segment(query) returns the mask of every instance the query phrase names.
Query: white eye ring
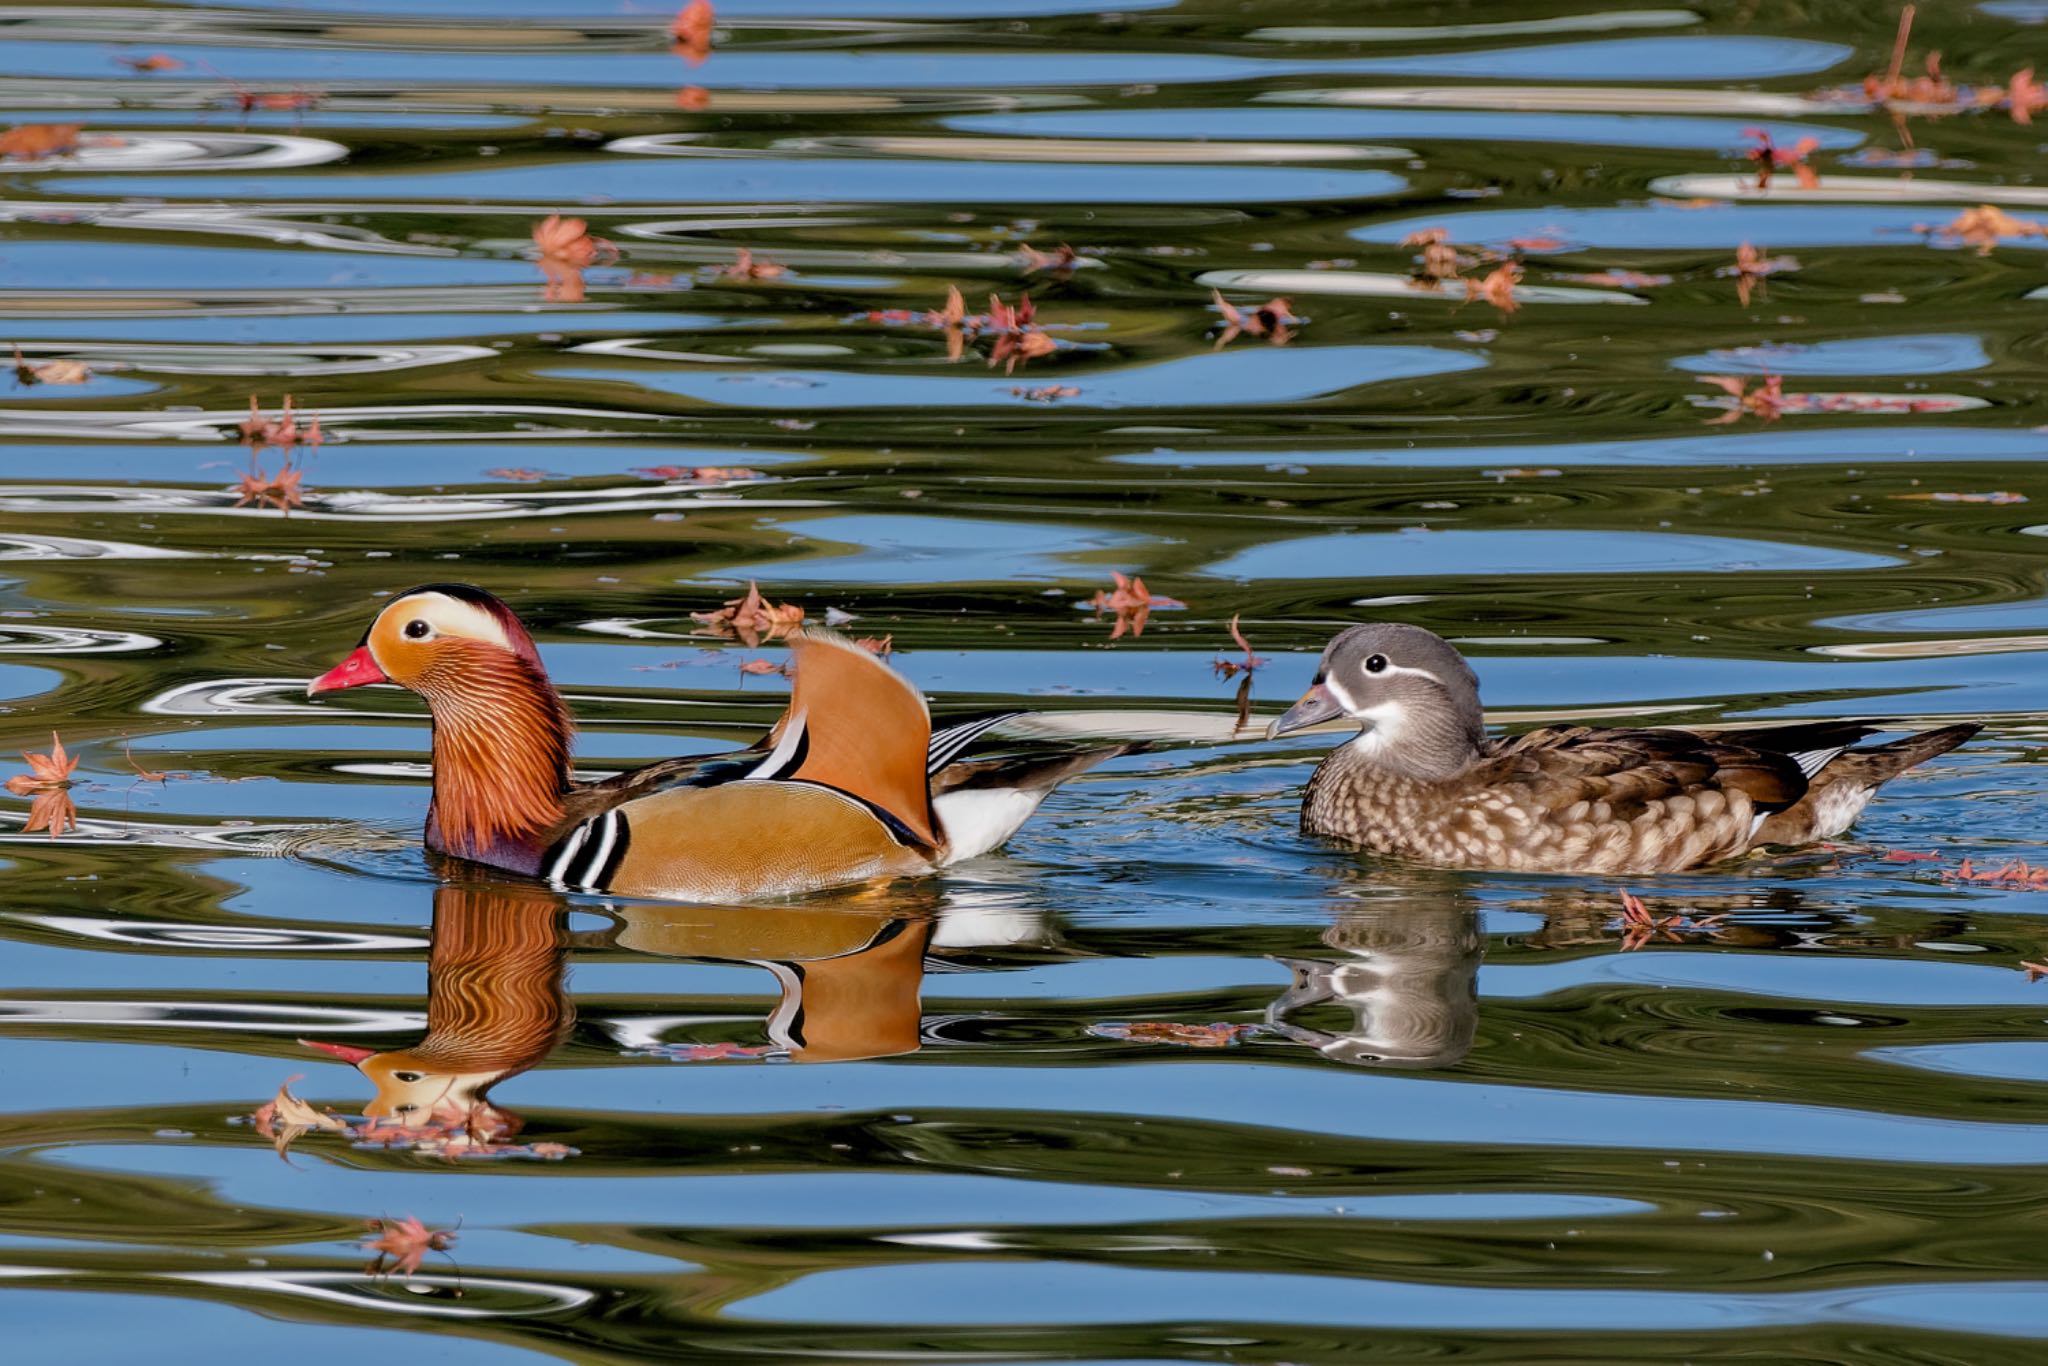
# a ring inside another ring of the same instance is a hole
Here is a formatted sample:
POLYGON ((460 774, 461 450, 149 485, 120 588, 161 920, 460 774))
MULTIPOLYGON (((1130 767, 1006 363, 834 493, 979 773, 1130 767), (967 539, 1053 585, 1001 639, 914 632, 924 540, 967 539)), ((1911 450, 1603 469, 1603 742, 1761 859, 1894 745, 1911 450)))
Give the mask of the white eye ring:
POLYGON ((1368 674, 1378 674, 1384 672, 1389 666, 1389 662, 1383 654, 1374 654, 1365 661, 1364 668, 1368 674))

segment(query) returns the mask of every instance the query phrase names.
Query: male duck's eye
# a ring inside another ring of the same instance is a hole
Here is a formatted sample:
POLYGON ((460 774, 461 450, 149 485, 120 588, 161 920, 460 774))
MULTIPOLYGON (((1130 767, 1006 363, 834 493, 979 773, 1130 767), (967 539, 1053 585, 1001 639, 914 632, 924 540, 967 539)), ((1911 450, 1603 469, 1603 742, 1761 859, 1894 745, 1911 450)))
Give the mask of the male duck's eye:
POLYGON ((415 619, 408 622, 403 629, 404 635, 410 639, 422 639, 429 635, 431 629, 428 623, 422 619, 415 619))
POLYGON ((393 1074, 396 1080, 405 1083, 413 1083, 421 1080, 422 1074, 417 1072, 397 1072, 393 1074))
POLYGON ((1368 673, 1377 674, 1386 670, 1389 662, 1385 656, 1380 654, 1374 654, 1367 659, 1364 667, 1368 673))

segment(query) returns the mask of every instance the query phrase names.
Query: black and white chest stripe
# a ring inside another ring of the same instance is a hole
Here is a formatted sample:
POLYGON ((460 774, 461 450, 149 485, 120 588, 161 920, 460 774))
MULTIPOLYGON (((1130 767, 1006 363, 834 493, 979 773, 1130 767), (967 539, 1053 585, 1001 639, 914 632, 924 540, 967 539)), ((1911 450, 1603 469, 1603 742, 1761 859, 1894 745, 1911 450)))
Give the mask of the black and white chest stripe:
POLYGON ((540 876, 558 889, 596 891, 607 887, 630 846, 630 825, 620 809, 614 808, 597 815, 575 827, 542 856, 540 876))

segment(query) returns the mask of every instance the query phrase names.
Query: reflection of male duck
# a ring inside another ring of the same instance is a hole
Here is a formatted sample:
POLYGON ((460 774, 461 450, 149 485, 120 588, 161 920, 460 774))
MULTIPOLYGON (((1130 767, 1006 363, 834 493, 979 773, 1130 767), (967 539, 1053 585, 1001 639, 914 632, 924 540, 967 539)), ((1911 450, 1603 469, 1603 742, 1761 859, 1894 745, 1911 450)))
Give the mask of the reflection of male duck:
POLYGON ((366 1117, 410 1130, 461 1126, 474 1134, 496 1138, 516 1132, 522 1121, 488 1103, 485 1096, 496 1083, 534 1067, 565 1039, 574 1021, 574 1008, 563 986, 567 937, 562 897, 539 888, 503 885, 445 885, 436 890, 428 968, 427 1034, 408 1049, 376 1051, 350 1045, 303 1040, 307 1045, 350 1063, 375 1083, 377 1094, 364 1110, 366 1117))
POLYGON ((1323 942, 1348 956, 1333 960, 1276 958, 1295 972, 1294 983, 1266 1009, 1266 1026, 1341 1062, 1372 1066, 1414 1068, 1448 1067, 1462 1060, 1472 1047, 1478 1019, 1476 980, 1483 945, 1476 910, 1466 908, 1412 907, 1375 911, 1348 908, 1322 936, 1323 942), (1299 1025, 1287 1017, 1327 1001, 1347 1007, 1356 1019, 1352 1028, 1332 1031, 1299 1025))
MULTIPOLYGON (((795 906, 737 911, 658 905, 620 907, 616 946, 651 955, 753 964, 771 972, 780 987, 780 1001, 765 1024, 776 1049, 795 1061, 844 1061, 909 1053, 919 1048, 920 985, 934 922, 931 918, 795 906)), ((643 1018, 613 1024, 614 1036, 631 1050, 689 1057, 688 1046, 665 1042, 661 1036, 684 1021, 681 1017, 643 1018)))

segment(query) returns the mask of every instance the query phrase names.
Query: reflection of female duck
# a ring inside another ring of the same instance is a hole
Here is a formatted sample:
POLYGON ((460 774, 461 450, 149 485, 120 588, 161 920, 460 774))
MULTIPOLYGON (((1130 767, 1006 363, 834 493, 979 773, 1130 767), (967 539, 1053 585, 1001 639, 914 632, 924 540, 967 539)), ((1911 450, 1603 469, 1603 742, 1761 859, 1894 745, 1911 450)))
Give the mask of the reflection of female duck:
MULTIPOLYGON (((824 908, 786 907, 731 911, 652 905, 620 907, 617 946, 646 954, 753 964, 771 972, 780 987, 780 1002, 767 1020, 768 1037, 794 1061, 844 1061, 909 1053, 919 1048, 920 986, 934 921, 927 917, 907 917, 824 908)), ((649 1037, 668 1022, 642 1020, 626 1042, 671 1051, 649 1037)))
POLYGON ((486 1093, 498 1082, 534 1067, 565 1039, 574 1021, 574 1009, 563 984, 567 940, 563 898, 538 888, 509 885, 447 885, 436 889, 428 970, 427 1032, 414 1047, 380 1052, 344 1044, 301 1041, 353 1065, 376 1084, 377 1095, 363 1113, 408 1129, 458 1125, 495 1137, 517 1131, 518 1119, 487 1104, 486 1093))
POLYGON ((1449 1067, 1462 1060, 1471 1050, 1478 1019, 1476 980, 1483 942, 1473 908, 1405 908, 1383 911, 1347 909, 1321 939, 1350 956, 1332 961, 1278 958, 1295 973, 1295 981, 1266 1011, 1267 1026, 1338 1061, 1371 1066, 1415 1068, 1449 1067), (1344 1004, 1355 1016, 1354 1028, 1334 1032, 1301 1026, 1286 1019, 1290 1014, 1330 1000, 1344 1004))

